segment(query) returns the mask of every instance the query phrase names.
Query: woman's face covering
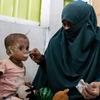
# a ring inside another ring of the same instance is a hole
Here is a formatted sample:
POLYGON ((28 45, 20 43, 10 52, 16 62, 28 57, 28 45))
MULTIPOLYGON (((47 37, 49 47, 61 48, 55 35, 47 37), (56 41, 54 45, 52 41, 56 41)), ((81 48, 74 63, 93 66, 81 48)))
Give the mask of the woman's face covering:
POLYGON ((82 1, 78 2, 75 2, 70 4, 66 6, 65 7, 62 12, 62 22, 64 29, 68 29, 73 25, 71 24, 76 25, 86 18, 89 14, 90 11, 89 11, 91 8, 91 6, 84 2, 80 2, 82 1))

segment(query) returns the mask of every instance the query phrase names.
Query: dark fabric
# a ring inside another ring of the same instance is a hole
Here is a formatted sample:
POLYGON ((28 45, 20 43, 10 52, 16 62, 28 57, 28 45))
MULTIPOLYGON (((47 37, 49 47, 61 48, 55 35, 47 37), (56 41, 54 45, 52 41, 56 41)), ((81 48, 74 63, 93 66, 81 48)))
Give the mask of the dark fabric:
POLYGON ((100 30, 98 26, 97 28, 97 23, 96 16, 94 10, 92 6, 84 2, 80 1, 76 1, 68 5, 63 9, 62 14, 62 21, 65 20, 66 20, 72 23, 72 27, 70 29, 66 30, 65 31, 63 27, 60 28, 56 34, 52 37, 50 41, 47 49, 45 53, 46 65, 46 74, 45 72, 41 66, 39 68, 36 76, 33 82, 33 85, 38 88, 39 88, 46 85, 48 86, 54 91, 62 90, 66 88, 69 88, 70 90, 69 94, 70 100, 84 100, 80 93, 79 93, 75 87, 79 81, 81 79, 85 79, 83 80, 89 83, 90 83, 94 81, 100 81, 100 30))

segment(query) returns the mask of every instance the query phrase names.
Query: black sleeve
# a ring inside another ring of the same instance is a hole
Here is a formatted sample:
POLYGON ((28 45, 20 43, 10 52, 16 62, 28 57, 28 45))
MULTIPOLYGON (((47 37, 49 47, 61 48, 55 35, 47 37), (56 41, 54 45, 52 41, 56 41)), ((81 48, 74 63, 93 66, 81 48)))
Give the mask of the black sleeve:
POLYGON ((40 63, 36 63, 39 65, 40 65, 41 68, 45 71, 46 71, 46 60, 44 55, 42 55, 42 59, 40 63))

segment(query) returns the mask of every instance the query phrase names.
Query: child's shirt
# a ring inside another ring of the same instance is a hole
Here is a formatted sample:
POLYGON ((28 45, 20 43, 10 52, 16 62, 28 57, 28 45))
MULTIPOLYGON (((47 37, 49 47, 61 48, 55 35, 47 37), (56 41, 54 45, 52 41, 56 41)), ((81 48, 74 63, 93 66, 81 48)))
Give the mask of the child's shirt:
POLYGON ((9 95, 15 93, 15 92, 19 86, 25 83, 24 79, 25 73, 25 68, 23 68, 25 67, 21 68, 16 65, 11 61, 8 59, 0 61, 0 72, 1 72, 4 74, 0 76, 0 97, 4 97, 9 95))

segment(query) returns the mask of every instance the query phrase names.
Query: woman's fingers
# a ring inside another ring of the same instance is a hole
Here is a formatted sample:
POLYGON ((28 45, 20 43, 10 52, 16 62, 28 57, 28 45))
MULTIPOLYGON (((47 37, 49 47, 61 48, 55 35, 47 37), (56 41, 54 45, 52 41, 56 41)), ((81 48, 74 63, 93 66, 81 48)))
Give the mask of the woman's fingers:
POLYGON ((36 48, 35 48, 30 51, 30 55, 31 59, 37 63, 41 62, 42 56, 38 49, 36 48))
POLYGON ((82 93, 83 97, 86 99, 93 99, 97 97, 92 90, 93 89, 91 89, 88 87, 84 87, 82 93))

